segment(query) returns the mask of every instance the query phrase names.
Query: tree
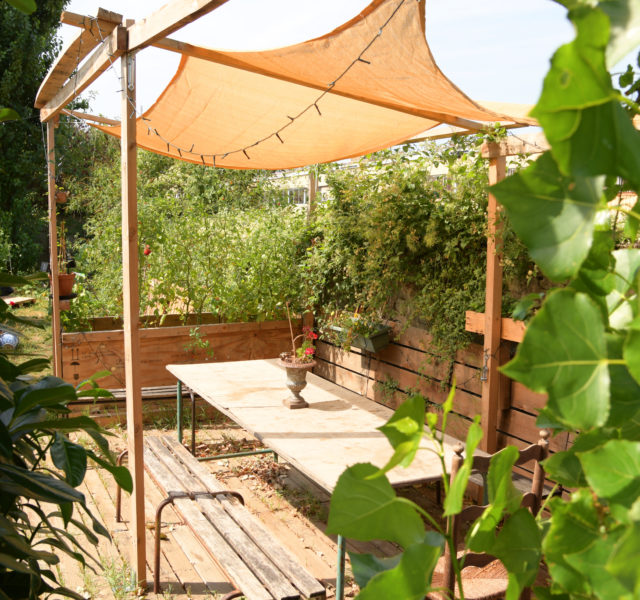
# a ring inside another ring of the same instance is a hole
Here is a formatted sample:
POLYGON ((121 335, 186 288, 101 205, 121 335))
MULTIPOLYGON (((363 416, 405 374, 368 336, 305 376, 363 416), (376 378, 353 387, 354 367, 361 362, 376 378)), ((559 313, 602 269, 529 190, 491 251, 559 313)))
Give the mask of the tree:
MULTIPOLYGON (((46 244, 45 208, 46 166, 42 132, 38 112, 33 105, 37 91, 60 46, 56 36, 60 13, 69 0, 50 0, 41 4, 29 16, 4 2, 0 6, 0 35, 3 43, 0 49, 0 106, 16 111, 18 119, 3 122, 0 126, 0 154, 3 158, 0 168, 0 261, 5 262, 10 259, 13 270, 27 270, 36 265, 46 244)), ((14 0, 12 4, 26 8, 30 2, 14 0)))

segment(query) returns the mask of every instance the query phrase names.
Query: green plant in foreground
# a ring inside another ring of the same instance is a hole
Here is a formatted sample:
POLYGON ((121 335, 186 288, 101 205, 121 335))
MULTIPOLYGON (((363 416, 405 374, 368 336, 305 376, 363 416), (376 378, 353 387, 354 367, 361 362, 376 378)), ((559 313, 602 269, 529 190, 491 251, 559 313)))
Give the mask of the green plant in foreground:
MULTIPOLYGON (((69 417, 68 403, 77 399, 77 389, 58 378, 49 376, 37 378, 30 375, 48 365, 46 359, 34 359, 15 365, 5 354, 0 354, 0 531, 0 598, 30 599, 53 593, 76 598, 84 598, 79 594, 63 586, 57 568, 60 553, 66 553, 86 567, 90 566, 85 558, 94 556, 67 530, 70 525, 82 534, 88 544, 97 545, 99 534, 108 537, 108 532, 89 510, 84 496, 77 488, 84 479, 89 459, 108 470, 125 490, 132 491, 132 480, 127 468, 116 466, 103 430, 87 416, 69 417), (92 439, 97 449, 89 449, 69 439, 68 434, 81 431, 92 439), (91 528, 87 527, 78 516, 78 511, 84 511, 91 521, 91 528)), ((99 388, 93 379, 82 383, 79 387, 90 386, 82 392, 83 396, 102 396, 110 394, 99 388)), ((25 283, 27 279, 1 274, 0 285, 25 283)), ((0 303, 0 323, 6 318, 19 319, 9 313, 5 303, 0 303)))
MULTIPOLYGON (((380 428, 396 451, 388 463, 380 469, 368 463, 353 465, 342 474, 332 496, 327 532, 341 534, 349 538, 364 540, 384 539, 399 544, 404 550, 396 556, 381 560, 372 555, 349 553, 356 581, 362 589, 359 598, 385 598, 420 599, 429 591, 440 591, 430 585, 433 571, 445 545, 449 546, 456 558, 449 520, 462 511, 464 494, 469 479, 473 454, 482 436, 482 430, 476 418, 467 435, 464 463, 450 485, 444 454, 444 434, 437 429, 439 414, 425 411, 425 398, 415 395, 405 401, 386 424, 380 428), (444 528, 428 513, 412 501, 398 496, 384 473, 397 466, 408 466, 418 451, 436 452, 442 466, 442 482, 445 494, 443 515, 449 526, 444 528), (425 417, 427 424, 426 438, 424 428, 425 417), (432 529, 425 529, 425 520, 432 529)), ((484 514, 474 523, 467 538, 467 548, 474 552, 485 552, 503 560, 510 565, 510 597, 517 598, 522 590, 534 582, 540 561, 539 532, 533 515, 525 508, 520 507, 522 496, 515 488, 511 480, 511 471, 517 457, 517 450, 511 446, 492 459, 488 479, 490 504, 484 514), (496 536, 495 525, 504 519, 502 531, 496 536), (510 538, 514 531, 519 532, 517 538, 510 538)), ((442 428, 444 432, 455 394, 453 389, 443 405, 442 428)), ((461 559, 453 559, 454 569, 461 590, 461 559)))
MULTIPOLYGON (((576 31, 576 39, 556 50, 534 115, 542 125, 552 148, 526 169, 493 187, 493 192, 504 207, 511 224, 544 274, 554 282, 569 284, 550 293, 530 323, 515 358, 502 369, 506 375, 549 397, 538 419, 538 425, 577 435, 571 447, 548 458, 544 464, 549 477, 573 491, 566 497, 552 497, 535 521, 518 510, 497 530, 502 507, 506 508, 511 496, 496 494, 489 482, 490 506, 471 528, 466 540, 466 549, 487 551, 500 558, 510 575, 506 599, 516 599, 523 586, 533 583, 541 557, 547 564, 550 577, 548 586, 534 590, 538 598, 562 600, 572 598, 630 599, 640 597, 640 329, 640 249, 616 249, 606 203, 618 192, 618 178, 625 180, 625 189, 640 190, 640 133, 634 129, 629 114, 638 114, 639 107, 613 87, 608 69, 640 43, 640 8, 637 2, 621 0, 601 1, 563 0, 576 31)), ((399 500, 374 466, 358 465, 344 473, 332 499, 331 531, 363 539, 383 538, 397 541, 405 551, 390 561, 352 557, 355 571, 360 570, 361 598, 422 598, 427 590, 442 538, 427 537, 416 507, 399 500), (378 514, 376 522, 368 522, 369 515, 378 514)), ((388 438, 407 462, 423 433, 418 409, 410 420, 402 406, 393 418, 397 421, 388 438)), ((635 245, 640 217, 637 205, 620 209, 627 217, 625 234, 635 245)), ((461 497, 457 481, 446 491, 445 516, 457 507, 461 497)))

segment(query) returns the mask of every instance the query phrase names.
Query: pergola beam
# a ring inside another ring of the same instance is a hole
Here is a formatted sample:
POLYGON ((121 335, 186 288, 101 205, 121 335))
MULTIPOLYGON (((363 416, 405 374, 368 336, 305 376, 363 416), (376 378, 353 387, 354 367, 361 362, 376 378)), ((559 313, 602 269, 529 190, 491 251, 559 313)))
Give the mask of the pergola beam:
POLYGON ((126 51, 127 45, 127 29, 118 25, 106 40, 89 58, 79 69, 76 75, 66 83, 52 99, 41 109, 40 114, 41 121, 45 122, 51 119, 56 115, 70 102, 78 96, 126 51))
MULTIPOLYGON (((74 14, 81 20, 78 24, 83 30, 78 35, 64 50, 56 59, 49 70, 38 91, 34 105, 37 108, 43 108, 55 95, 83 60, 122 22, 122 16, 99 7, 96 17, 88 17, 74 14)), ((61 18, 62 23, 65 14, 63 11, 61 18)))
POLYGON ((138 21, 128 28, 129 36, 129 52, 146 47, 160 40, 226 3, 227 0, 173 0, 146 18, 138 21))

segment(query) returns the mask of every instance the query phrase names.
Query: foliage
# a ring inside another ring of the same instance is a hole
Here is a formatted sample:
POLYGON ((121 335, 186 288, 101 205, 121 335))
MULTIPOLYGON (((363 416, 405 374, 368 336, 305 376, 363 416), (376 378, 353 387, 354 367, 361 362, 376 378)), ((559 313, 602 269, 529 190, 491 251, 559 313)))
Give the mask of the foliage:
POLYGON ((0 50, 0 106, 12 109, 17 117, 0 125, 0 156, 12 160, 4 160, 0 169, 0 239, 4 240, 5 252, 0 250, 0 268, 4 268, 8 258, 14 270, 28 270, 37 265, 46 242, 45 206, 46 174, 45 153, 43 147, 43 134, 33 102, 40 84, 53 60, 59 47, 55 37, 60 14, 68 0, 55 0, 39 3, 37 9, 28 15, 20 11, 36 7, 33 2, 14 0, 10 4, 0 2, 0 35, 3 41, 0 50), (9 256, 6 251, 7 240, 11 251, 9 256))
MULTIPOLYGON (((356 580, 361 589, 359 598, 409 598, 422 599, 427 593, 440 590, 431 584, 434 569, 445 545, 449 547, 458 584, 461 589, 461 567, 465 556, 458 557, 453 542, 451 519, 462 511, 464 494, 471 471, 471 460, 483 433, 477 419, 471 426, 467 436, 464 461, 451 483, 449 478, 444 453, 444 432, 456 390, 452 390, 443 406, 442 431, 437 430, 438 416, 434 413, 425 413, 425 399, 419 395, 412 396, 404 402, 387 423, 380 428, 394 448, 394 453, 388 463, 380 469, 368 463, 353 465, 340 476, 332 497, 327 532, 359 540, 385 539, 400 545, 403 551, 389 559, 378 559, 372 555, 349 553, 356 580), (445 493, 444 512, 445 528, 412 501, 398 496, 384 473, 397 466, 408 467, 418 451, 437 453, 442 469, 442 483, 445 493), (432 530, 425 530, 424 518, 432 530), (424 426, 425 416, 428 428, 425 435, 424 426)), ((508 565, 511 573, 507 598, 517 598, 524 587, 531 585, 536 577, 540 560, 540 537, 534 518, 528 510, 520 507, 522 496, 513 485, 510 475, 518 453, 511 446, 492 457, 488 478, 490 504, 481 517, 471 526, 466 542, 469 551, 492 554, 508 565), (501 533, 495 534, 496 524, 503 521, 501 533)))
MULTIPOLYGON (((84 479, 89 459, 107 469, 124 489, 131 491, 132 481, 127 468, 117 466, 102 429, 89 417, 69 417, 68 403, 77 399, 77 389, 55 377, 34 378, 30 373, 40 370, 49 363, 45 359, 34 359, 15 365, 5 354, 0 354, 0 527, 2 531, 0 542, 0 598, 30 599, 53 593, 79 599, 84 597, 60 584, 56 568, 60 561, 60 553, 66 554, 87 567, 93 568, 87 559, 94 559, 94 554, 78 542, 78 535, 69 531, 70 526, 82 533, 88 544, 98 545, 98 534, 108 537, 108 533, 87 506, 84 495, 77 489, 84 479), (73 432, 84 432, 94 441, 95 449, 86 448, 68 438, 73 432), (82 512, 91 521, 91 528, 83 523, 82 512)), ((97 397, 110 395, 91 379, 81 384, 83 395, 97 397)), ((3 285, 16 285, 27 283, 29 279, 3 274, 0 278, 3 285)), ((9 311, 5 303, 0 302, 0 321, 19 319, 9 311)))
MULTIPOLYGON (((539 101, 534 111, 544 128, 552 149, 525 171, 501 183, 493 191, 505 207, 515 228, 546 275, 559 282, 570 277, 569 287, 551 292, 528 327, 515 359, 503 369, 507 375, 548 396, 548 401, 538 420, 560 431, 579 432, 571 448, 550 458, 545 467, 552 478, 574 490, 567 501, 556 497, 550 505, 551 517, 544 530, 541 545, 553 582, 544 597, 632 598, 640 594, 640 570, 637 563, 640 486, 640 372, 639 368, 640 340, 637 335, 639 251, 633 248, 614 249, 614 237, 607 215, 607 201, 615 192, 616 177, 624 179, 626 189, 640 190, 640 137, 623 106, 636 114, 639 108, 613 88, 607 68, 615 56, 637 47, 640 38, 631 26, 638 18, 637 4, 621 2, 601 2, 597 5, 579 2, 567 3, 569 17, 577 30, 575 40, 556 51, 539 101), (534 214, 538 220, 520 221, 515 215, 534 214), (525 185, 532 192, 524 197, 519 192, 525 185)), ((639 216, 634 209, 627 212, 627 234, 635 240, 639 216)), ((620 83, 634 93, 633 77, 628 75, 620 83)))
MULTIPOLYGON (((542 306, 531 321, 514 359, 502 369, 505 374, 549 398, 538 419, 538 425, 577 435, 571 448, 552 455, 544 465, 550 478, 573 491, 565 497, 552 497, 536 521, 525 511, 517 510, 495 531, 504 510, 509 513, 514 496, 508 478, 502 484, 489 481, 490 505, 471 528, 465 546, 472 551, 487 551, 500 559, 509 572, 508 598, 517 598, 523 586, 532 585, 541 556, 549 567, 550 586, 536 591, 538 598, 637 598, 640 594, 640 418, 640 249, 630 248, 615 249, 615 233, 611 228, 606 201, 616 194, 618 178, 637 193, 640 188, 640 134, 634 128, 628 114, 638 114, 638 107, 614 88, 607 69, 640 42, 637 25, 640 15, 637 2, 567 0, 568 16, 576 28, 576 38, 556 51, 535 111, 552 149, 524 170, 493 187, 493 192, 505 208, 512 225, 545 275, 563 286, 547 294, 542 306)), ((407 561, 425 530, 416 520, 416 507, 398 506, 392 532, 367 521, 376 505, 395 506, 390 486, 369 483, 377 473, 374 467, 358 467, 343 474, 332 500, 331 531, 361 538, 381 537, 399 542, 405 551, 391 563, 354 558, 354 569, 363 571, 361 598, 387 598, 390 581, 398 589, 416 590, 405 597, 421 597, 428 590, 432 564, 412 562, 412 570, 393 567, 407 561), (349 517, 349 502, 354 495, 363 496, 366 488, 371 509, 349 517)), ((420 409, 411 418, 395 413, 394 436, 388 436, 396 451, 389 465, 409 463, 422 434, 420 409)), ((445 516, 460 509, 462 482, 454 481, 445 498, 445 516)), ((635 242, 640 216, 635 205, 627 214, 627 234, 635 242)), ((492 462, 493 474, 509 463, 509 447, 492 462)), ((427 424, 431 431, 436 418, 427 413, 427 424)))
MULTIPOLYGON (((453 139, 450 145, 431 145, 387 151, 366 158, 355 168, 341 168, 327 174, 333 198, 317 210, 305 272, 307 285, 325 333, 338 315, 357 312, 359 322, 378 323, 384 319, 395 319, 424 326, 432 333, 441 351, 451 353, 470 340, 464 325, 465 310, 483 310, 485 281, 487 168, 479 153, 479 139, 453 139), (433 171, 445 174, 434 176, 433 171)), ((523 281, 530 266, 523 247, 509 236, 505 249, 505 269, 508 283, 507 302, 525 292, 513 285, 513 281, 523 281)))
MULTIPOLYGON (((302 289, 298 269, 304 246, 304 215, 277 203, 278 195, 262 172, 241 172, 207 169, 141 151, 139 165, 140 292, 142 311, 160 315, 170 312, 189 313, 212 312, 230 320, 283 316, 283 299, 292 298, 297 311, 302 289)), ((75 243, 77 269, 89 277, 79 277, 78 296, 67 316, 67 326, 83 329, 89 316, 121 315, 121 224, 119 194, 117 183, 118 164, 115 160, 100 165, 88 182, 67 182, 73 194, 67 210, 86 213, 85 231, 88 239, 75 243)))

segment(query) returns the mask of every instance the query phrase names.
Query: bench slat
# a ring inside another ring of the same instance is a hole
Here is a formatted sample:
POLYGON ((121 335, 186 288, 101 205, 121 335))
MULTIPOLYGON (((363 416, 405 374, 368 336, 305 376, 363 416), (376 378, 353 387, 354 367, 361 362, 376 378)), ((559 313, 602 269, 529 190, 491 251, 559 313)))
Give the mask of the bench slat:
MULTIPOLYGON (((175 500, 174 505, 184 519, 188 521, 194 534, 237 587, 238 582, 242 582, 242 590, 247 598, 251 600, 274 600, 251 571, 237 555, 233 549, 200 511, 192 500, 185 498, 175 500)), ((150 475, 154 480, 166 493, 182 491, 183 487, 174 473, 169 472, 160 460, 155 455, 150 446, 146 445, 144 454, 146 467, 150 475)))
MULTIPOLYGON (((284 600, 297 600, 301 597, 298 592, 278 569, 224 510, 217 499, 201 497, 195 500, 203 512, 236 552, 275 597, 284 600)), ((171 472, 178 474, 182 485, 189 491, 194 490, 207 489, 206 484, 195 477, 192 472, 193 463, 198 461, 191 455, 187 453, 187 460, 182 460, 165 447, 158 438, 152 438, 157 446, 157 455, 171 472)))
MULTIPOLYGON (((326 594, 325 588, 313 577, 302 568, 299 563, 287 549, 273 540, 273 534, 268 531, 260 521, 235 499, 222 495, 219 499, 220 503, 233 519, 278 567, 301 592, 307 598, 325 598, 326 594)), ((220 491, 224 488, 211 472, 201 463, 196 461, 196 464, 189 462, 189 467, 205 486, 214 491, 220 491)), ((162 443, 166 445, 178 456, 184 460, 192 458, 188 451, 172 436, 161 436, 162 443)))

